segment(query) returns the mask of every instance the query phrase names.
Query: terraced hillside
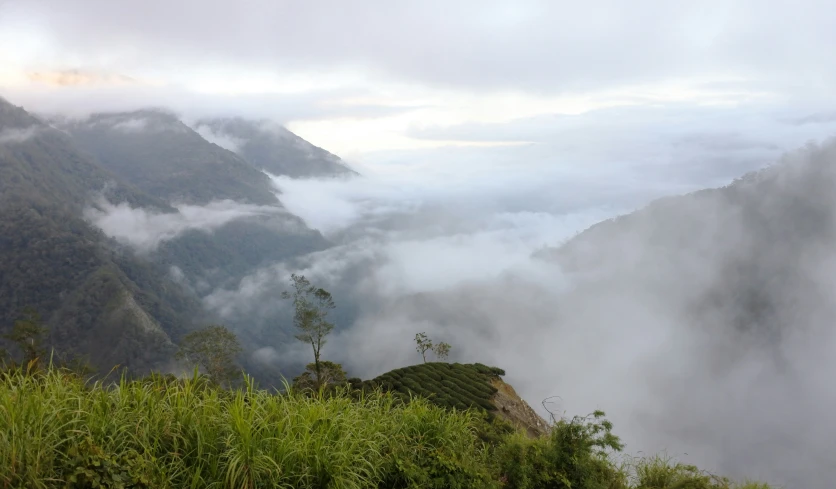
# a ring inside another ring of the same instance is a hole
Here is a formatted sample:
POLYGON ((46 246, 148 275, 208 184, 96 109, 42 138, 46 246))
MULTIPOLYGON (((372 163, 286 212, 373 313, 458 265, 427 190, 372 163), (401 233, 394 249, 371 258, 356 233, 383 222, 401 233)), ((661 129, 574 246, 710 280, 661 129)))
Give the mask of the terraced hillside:
POLYGON ((440 407, 460 410, 475 409, 486 412, 490 417, 499 416, 534 437, 544 434, 548 431, 548 424, 500 378, 506 374, 504 370, 478 363, 470 364, 433 362, 411 366, 393 370, 365 383, 368 387, 378 387, 405 397, 414 396, 424 397, 440 407))

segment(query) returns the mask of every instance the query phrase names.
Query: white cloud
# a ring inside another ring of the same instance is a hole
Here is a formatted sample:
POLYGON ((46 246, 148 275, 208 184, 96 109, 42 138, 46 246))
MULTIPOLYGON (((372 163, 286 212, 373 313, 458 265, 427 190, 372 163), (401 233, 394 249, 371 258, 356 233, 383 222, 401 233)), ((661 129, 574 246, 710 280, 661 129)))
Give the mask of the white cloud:
POLYGON ((192 128, 205 139, 210 142, 230 151, 237 153, 244 142, 240 139, 226 134, 214 132, 210 127, 203 125, 192 128))
MULTIPOLYGON (((640 229, 595 262, 596 271, 570 272, 531 256, 545 244, 557 244, 586 226, 655 197, 708 181, 728 182, 740 152, 767 155, 779 151, 763 140, 780 146, 803 136, 796 126, 766 122, 768 138, 730 137, 721 124, 705 134, 701 125, 668 131, 660 140, 670 144, 656 149, 674 162, 719 154, 717 166, 661 178, 658 171, 642 173, 643 164, 608 165, 526 173, 501 164, 465 164, 453 171, 445 160, 347 181, 275 179, 287 208, 341 244, 333 248, 260 270, 234 288, 214 291, 205 301, 232 321, 244 315, 288 314, 288 305, 269 300, 286 287, 290 272, 302 273, 334 294, 338 305, 358 308, 351 324, 343 324, 324 350, 325 357, 343 363, 352 375, 368 378, 418 361, 411 338, 420 331, 452 344, 454 361, 491 363, 507 370, 506 379, 539 411, 541 399, 558 394, 568 415, 605 409, 632 453, 666 451, 679 459, 734 476, 799 481, 803 487, 820 487, 829 470, 825 462, 807 458, 804 446, 824 454, 835 431, 825 412, 836 396, 824 373, 836 367, 826 352, 836 345, 836 339, 826 319, 798 322, 773 352, 751 337, 735 333, 721 311, 714 320, 696 324, 688 319, 689 302, 724 277, 728 257, 754 255, 758 245, 747 233, 716 235, 710 223, 726 222, 724 229, 746 229, 734 206, 696 203, 695 213, 709 223, 703 239, 708 255, 679 256, 646 248, 653 240, 640 229), (643 255, 655 258, 645 274, 628 274, 599 288, 597 278, 615 275, 643 255), (600 180, 620 183, 601 186, 600 180), (622 201, 623 207, 604 205, 622 201)), ((285 366, 306 361, 308 353, 292 341, 256 353, 262 363, 285 366)), ((833 262, 814 264, 808 276, 820 297, 830 297, 833 262)), ((614 141, 631 141, 632 133, 614 141)), ((651 150, 648 140, 638 146, 651 150)), ((772 162, 763 155, 760 165, 772 162)))
POLYGON ((205 206, 183 205, 177 206, 177 213, 162 213, 141 208, 133 208, 128 203, 112 204, 105 200, 100 200, 93 206, 86 208, 85 217, 108 235, 123 243, 130 245, 142 252, 154 251, 162 242, 174 239, 186 231, 195 230, 209 232, 237 219, 261 215, 281 215, 287 212, 278 207, 243 204, 228 200, 213 202, 205 206))
POLYGON ((131 119, 123 120, 116 123, 112 125, 112 129, 122 132, 129 133, 141 132, 145 130, 148 124, 147 119, 143 118, 133 118, 131 119))
POLYGON ((39 126, 30 126, 25 128, 7 128, 0 131, 0 144, 21 143, 30 139, 38 134, 43 128, 39 126))

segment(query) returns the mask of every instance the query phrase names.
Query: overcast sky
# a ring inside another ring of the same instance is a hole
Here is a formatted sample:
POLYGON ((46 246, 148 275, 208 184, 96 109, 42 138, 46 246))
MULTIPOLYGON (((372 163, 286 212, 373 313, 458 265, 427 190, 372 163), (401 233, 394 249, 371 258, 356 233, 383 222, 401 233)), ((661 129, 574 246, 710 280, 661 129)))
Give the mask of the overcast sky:
POLYGON ((233 112, 279 119, 306 139, 360 163, 379 150, 402 151, 453 146, 485 146, 553 140, 563 133, 543 116, 590 114, 601 108, 688 107, 693 125, 717 109, 728 126, 755 110, 798 111, 797 118, 828 111, 836 94, 836 67, 829 48, 836 43, 836 10, 828 1, 706 1, 694 3, 659 1, 434 1, 410 2, 333 0, 302 2, 266 0, 217 1, 0 0, 0 91, 14 102, 38 110, 111 110, 163 104, 185 112, 233 112))

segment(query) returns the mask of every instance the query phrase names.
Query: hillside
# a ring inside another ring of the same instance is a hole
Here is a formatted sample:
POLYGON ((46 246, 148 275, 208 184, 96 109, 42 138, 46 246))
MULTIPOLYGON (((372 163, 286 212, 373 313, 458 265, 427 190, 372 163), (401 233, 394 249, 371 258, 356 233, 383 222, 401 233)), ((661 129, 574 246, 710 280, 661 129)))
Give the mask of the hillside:
POLYGON ((525 430, 531 437, 537 437, 548 433, 548 424, 523 400, 519 397, 511 386, 502 381, 501 377, 506 373, 501 369, 480 364, 468 364, 432 362, 396 369, 366 382, 367 387, 378 388, 403 396, 420 396, 443 408, 463 410, 474 408, 500 417, 519 429, 525 430))
POLYGON ((228 199, 238 202, 265 205, 278 205, 278 199, 268 177, 232 153, 207 141, 172 114, 159 110, 141 110, 136 112, 95 114, 84 120, 63 122, 59 127, 70 133, 79 146, 92 154, 105 167, 121 178, 148 193, 169 202, 193 204, 206 204, 212 201, 228 199))
POLYGON ((267 121, 256 121, 239 118, 220 118, 199 120, 195 128, 209 140, 224 146, 238 154, 247 161, 256 167, 275 175, 282 175, 294 178, 353 176, 358 174, 351 169, 337 156, 323 149, 313 145, 281 126, 267 121))
MULTIPOLYGON (((836 240, 836 142, 832 141, 821 146, 810 146, 786 157, 783 161, 764 170, 744 176, 727 186, 659 200, 636 212, 597 224, 559 247, 542 251, 538 256, 558 263, 577 280, 576 297, 590 296, 589 306, 605 303, 610 294, 639 294, 659 297, 685 321, 710 327, 732 328, 762 347, 771 348, 792 328, 799 331, 819 324, 821 316, 836 313, 836 304, 828 298, 830 265, 834 260, 833 246, 836 240)), ((735 353, 730 345, 728 354, 735 353)))
POLYGON ((105 194, 111 200, 168 212, 173 210, 165 203, 119 181, 80 152, 68 137, 19 108, 0 100, 0 261, 0 332, 6 333, 25 306, 36 307, 51 330, 50 343, 64 353, 88 357, 95 366, 110 369, 117 363, 139 371, 168 362, 174 349, 172 341, 205 316, 198 301, 166 278, 160 270, 136 258, 133 253, 116 246, 82 218, 82 209, 94 203, 93 196, 105 194))
POLYGON ((208 233, 200 229, 191 230, 162 241, 149 257, 167 268, 177 267, 188 286, 200 294, 208 293, 219 287, 234 287, 238 281, 261 266, 326 248, 329 244, 320 233, 307 227, 303 221, 283 208, 276 195, 278 191, 272 184, 268 176, 233 153, 206 140, 172 114, 158 110, 143 110, 127 113, 97 114, 83 121, 65 122, 60 126, 69 132, 77 143, 92 154, 106 168, 111 170, 123 180, 172 205, 192 204, 200 206, 219 201, 231 201, 230 206, 253 204, 263 206, 256 214, 234 219, 208 233))

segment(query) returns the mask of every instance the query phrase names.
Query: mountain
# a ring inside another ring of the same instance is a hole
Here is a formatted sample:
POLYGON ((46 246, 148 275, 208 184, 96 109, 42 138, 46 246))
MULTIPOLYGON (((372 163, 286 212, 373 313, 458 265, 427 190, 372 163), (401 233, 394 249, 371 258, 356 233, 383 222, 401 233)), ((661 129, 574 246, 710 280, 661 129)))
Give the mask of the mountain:
MULTIPOLYGON (((836 141, 808 147, 788 156, 780 163, 747 175, 722 188, 704 190, 686 195, 661 199, 634 213, 596 224, 559 247, 538 253, 541 258, 557 261, 578 280, 578 296, 590 291, 590 306, 604 303, 604 294, 628 292, 656 297, 678 310, 680 319, 707 327, 728 327, 763 347, 773 346, 792 330, 819 323, 822 315, 836 313, 836 305, 829 298, 831 264, 835 263, 836 219, 836 141)), ((734 355, 734 347, 728 346, 729 357, 734 355)))
POLYGON ((349 168, 339 157, 311 144, 280 125, 267 121, 254 121, 241 118, 200 119, 196 125, 196 130, 209 140, 221 145, 235 152, 257 168, 275 175, 281 175, 297 178, 348 176, 357 176, 356 172, 349 168))
POLYGON ((329 244, 319 232, 308 228, 301 219, 285 210, 277 198, 278 190, 273 186, 269 177, 234 153, 208 141, 172 114, 162 110, 143 110, 127 113, 98 114, 82 121, 75 121, 61 125, 79 145, 92 154, 96 160, 123 180, 172 205, 192 205, 201 206, 226 200, 233 206, 248 205, 263 206, 243 216, 232 220, 208 233, 201 229, 192 230, 161 242, 152 255, 152 259, 169 267, 175 267, 193 289, 200 293, 208 293, 218 287, 235 285, 238 281, 258 268, 285 259, 326 248, 329 244))
POLYGON ((62 353, 89 357, 93 364, 107 370, 118 364, 140 371, 169 362, 177 338, 207 317, 198 300, 166 278, 162 270, 139 259, 130 251, 118 246, 82 218, 83 209, 96 205, 96 196, 102 195, 114 202, 149 208, 163 213, 174 211, 167 203, 126 184, 85 156, 67 135, 0 98, 0 332, 7 333, 25 306, 33 306, 39 311, 50 330, 49 343, 62 353))
POLYGON ((229 151, 209 142, 170 113, 162 110, 141 110, 124 113, 95 114, 84 120, 65 122, 59 126, 71 135, 78 145, 93 155, 102 165, 127 182, 152 195, 170 202, 193 204, 206 204, 212 201, 228 199, 238 202, 263 205, 279 205, 275 189, 266 175, 229 151))

